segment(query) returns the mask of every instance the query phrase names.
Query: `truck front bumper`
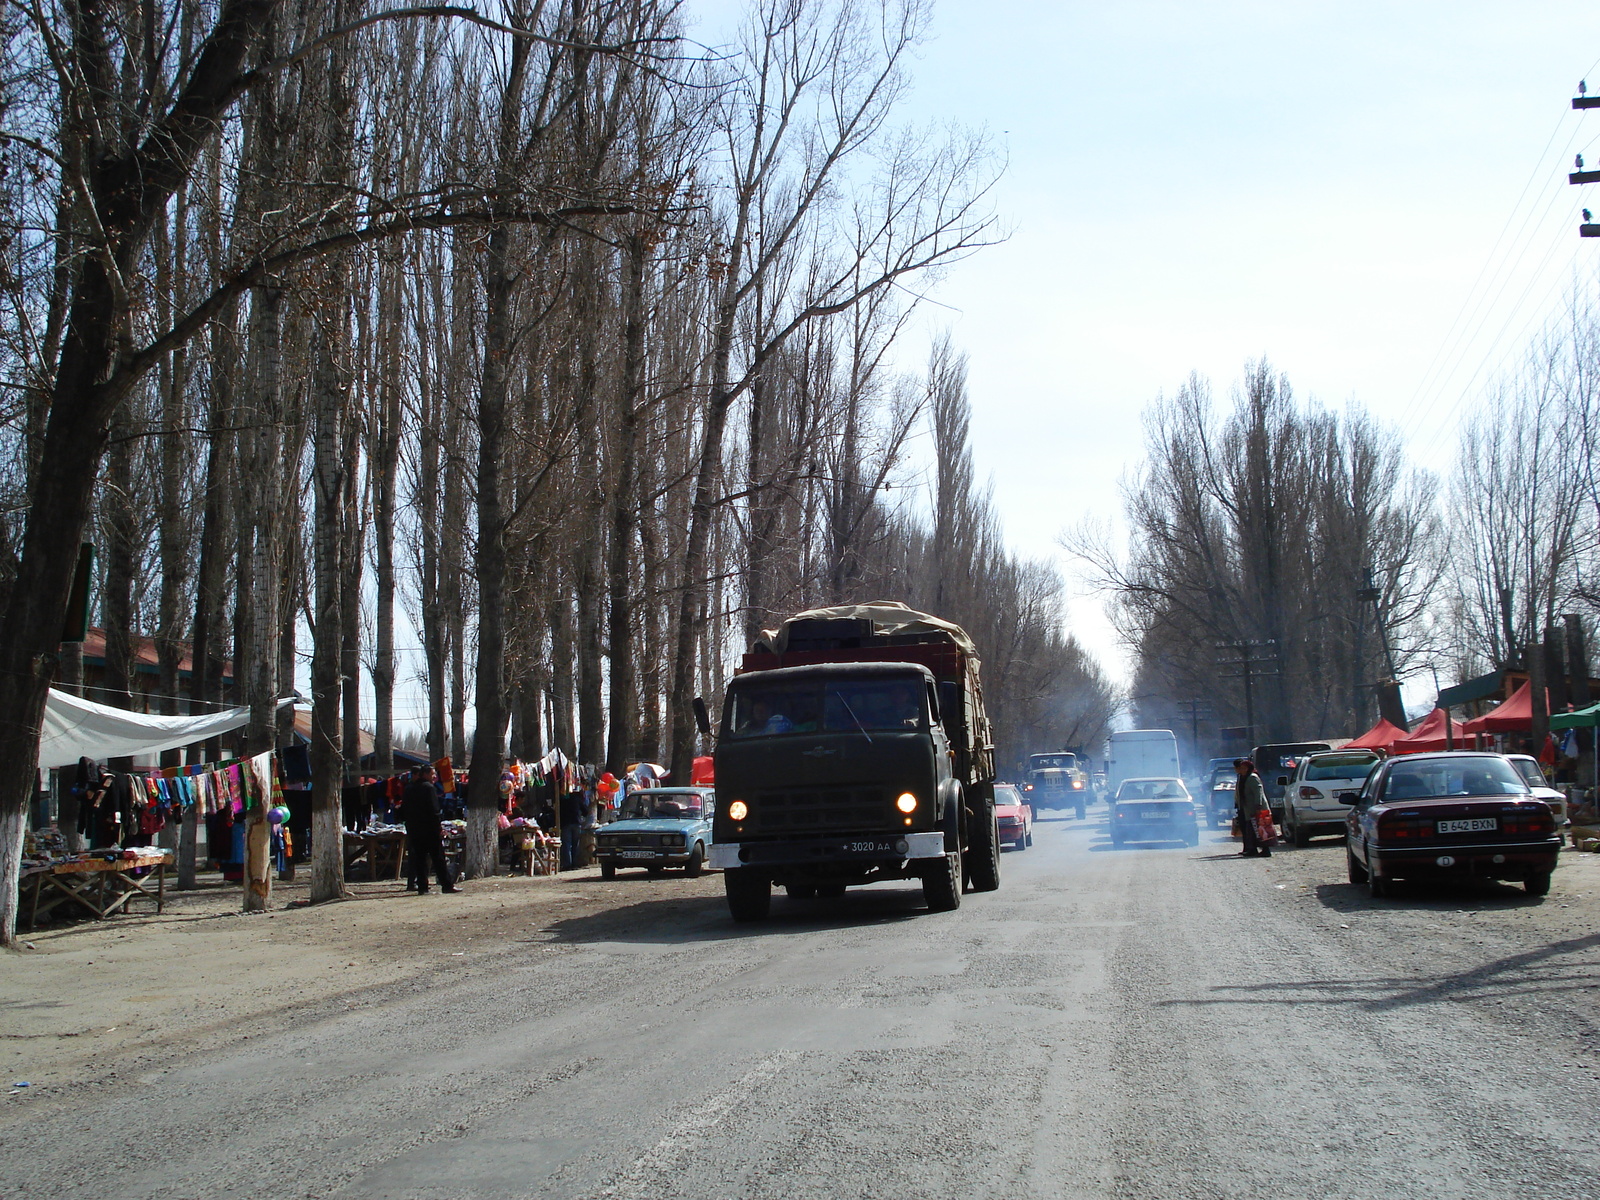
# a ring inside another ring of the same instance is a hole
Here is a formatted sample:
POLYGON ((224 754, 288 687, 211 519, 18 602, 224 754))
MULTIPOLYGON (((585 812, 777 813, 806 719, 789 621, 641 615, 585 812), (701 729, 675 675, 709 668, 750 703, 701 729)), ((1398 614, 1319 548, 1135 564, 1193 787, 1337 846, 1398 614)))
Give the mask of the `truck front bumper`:
POLYGON ((940 858, 945 855, 945 835, 940 831, 913 833, 844 835, 775 841, 716 843, 710 848, 710 867, 724 870, 750 867, 821 866, 829 864, 869 864, 888 861, 940 858))

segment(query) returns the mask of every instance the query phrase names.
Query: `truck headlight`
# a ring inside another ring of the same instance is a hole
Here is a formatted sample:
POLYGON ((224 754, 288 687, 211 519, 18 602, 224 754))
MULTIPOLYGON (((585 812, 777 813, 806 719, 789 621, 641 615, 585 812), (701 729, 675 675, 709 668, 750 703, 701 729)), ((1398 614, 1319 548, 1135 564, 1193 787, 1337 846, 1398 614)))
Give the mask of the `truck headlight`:
POLYGON ((914 812, 918 805, 918 801, 914 794, 907 792, 901 794, 896 801, 896 806, 899 811, 908 815, 914 812))
POLYGON ((744 801, 740 800, 735 800, 730 803, 727 811, 730 819, 737 822, 742 821, 748 816, 748 807, 744 801))

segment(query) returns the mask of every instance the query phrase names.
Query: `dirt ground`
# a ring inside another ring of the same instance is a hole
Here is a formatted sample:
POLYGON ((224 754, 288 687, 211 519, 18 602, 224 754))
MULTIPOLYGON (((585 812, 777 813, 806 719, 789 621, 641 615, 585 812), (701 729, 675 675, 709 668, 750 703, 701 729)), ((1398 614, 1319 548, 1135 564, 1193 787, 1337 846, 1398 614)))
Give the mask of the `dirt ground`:
POLYGON ((281 1027, 286 1010, 355 1008, 373 987, 460 967, 478 951, 503 950, 513 941, 539 941, 552 924, 646 901, 721 893, 720 876, 648 878, 643 872, 626 872, 608 883, 594 867, 547 878, 507 876, 463 882, 460 895, 407 893, 401 881, 350 884, 348 901, 309 906, 307 870, 296 883, 275 883, 270 912, 246 915, 240 911, 241 889, 204 876, 196 892, 169 892, 163 914, 141 900, 130 913, 101 921, 62 923, 22 934, 23 949, 0 955, 0 1084, 50 1088, 108 1069, 133 1070, 177 1047, 247 1038, 255 1026, 281 1027))

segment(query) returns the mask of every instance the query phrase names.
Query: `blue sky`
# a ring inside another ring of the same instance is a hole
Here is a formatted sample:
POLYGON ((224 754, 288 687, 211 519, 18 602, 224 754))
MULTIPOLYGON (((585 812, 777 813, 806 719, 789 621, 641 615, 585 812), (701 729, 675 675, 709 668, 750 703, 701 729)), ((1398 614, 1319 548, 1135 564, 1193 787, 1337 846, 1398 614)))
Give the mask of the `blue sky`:
MULTIPOLYGON (((1571 111, 1577 81, 1600 60, 1600 10, 1574 3, 1045 3, 1028 0, 943 0, 918 67, 909 116, 988 127, 1010 162, 996 198, 1011 239, 957 268, 934 295, 952 309, 929 312, 970 355, 975 451, 1018 550, 1052 555, 1060 529, 1088 514, 1116 516, 1118 478, 1139 458, 1141 408, 1199 370, 1223 398, 1247 359, 1266 355, 1303 395, 1336 406, 1354 399, 1403 429, 1420 464, 1442 471, 1449 465, 1454 420, 1486 376, 1511 359, 1577 280, 1592 278, 1600 241, 1580 241, 1575 227, 1591 190, 1566 186, 1573 151, 1588 145, 1600 162, 1600 114, 1571 111)), ((1097 599, 1085 596, 1072 605, 1074 629, 1116 670, 1120 656, 1097 599)))

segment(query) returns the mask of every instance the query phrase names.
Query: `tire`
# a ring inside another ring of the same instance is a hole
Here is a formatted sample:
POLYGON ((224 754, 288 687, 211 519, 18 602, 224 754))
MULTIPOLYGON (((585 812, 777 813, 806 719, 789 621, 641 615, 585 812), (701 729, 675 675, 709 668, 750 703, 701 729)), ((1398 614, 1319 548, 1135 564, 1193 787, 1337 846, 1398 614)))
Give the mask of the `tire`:
POLYGON ((1115 846, 1120 847, 1124 844, 1124 838, 1120 833, 1112 832, 1111 839, 1115 846))
POLYGON ((752 922, 764 920, 769 916, 771 901, 771 885, 768 879, 745 868, 729 869, 724 872, 725 890, 731 916, 735 922, 752 922))
POLYGON ((809 885, 792 884, 785 887, 785 891, 790 898, 801 899, 810 899, 815 897, 817 889, 813 886, 809 885))
POLYGON ((1531 896, 1540 897, 1546 896, 1550 889, 1552 875, 1548 872, 1528 877, 1524 882, 1524 887, 1527 894, 1531 896))
POLYGON ((616 876, 616 867, 614 863, 604 862, 600 866, 600 872, 602 880, 614 880, 616 876))
POLYGON ((1191 848, 1198 846, 1199 840, 1198 832, 1186 836, 1185 840, 1185 844, 1191 848))
POLYGON ((1370 862, 1363 865, 1366 872, 1369 895, 1373 898, 1383 898, 1392 895, 1393 886, 1392 881, 1377 874, 1373 870, 1370 862))
POLYGON ((1028 848, 1032 846, 1034 842, 1034 838, 1031 832, 1025 835, 1024 843, 1024 848, 1028 848))
POLYGON ((1076 818, 1081 821, 1085 819, 1086 815, 1086 806, 1083 802, 1079 802, 1075 807, 1076 818))
POLYGON ((924 898, 930 912, 954 911, 959 908, 962 895, 960 858, 959 854, 946 854, 943 858, 925 868, 922 878, 924 898))
POLYGON ((1350 884, 1359 885, 1367 882, 1367 872, 1365 866, 1356 857, 1351 849, 1347 845, 1347 877, 1350 884))
MULTIPOLYGON (((1297 819, 1291 824, 1286 827, 1285 832, 1289 839, 1296 848, 1305 848, 1309 843, 1311 837, 1297 819)), ((1286 824, 1289 816, 1286 812, 1286 824)))
POLYGON ((969 831, 969 843, 965 866, 965 873, 974 891, 981 892, 997 890, 1000 884, 999 842, 997 825, 991 804, 986 820, 977 823, 978 827, 969 831))
POLYGON ((697 878, 702 874, 705 857, 703 844, 697 842, 684 869, 685 877, 690 878, 697 878))

